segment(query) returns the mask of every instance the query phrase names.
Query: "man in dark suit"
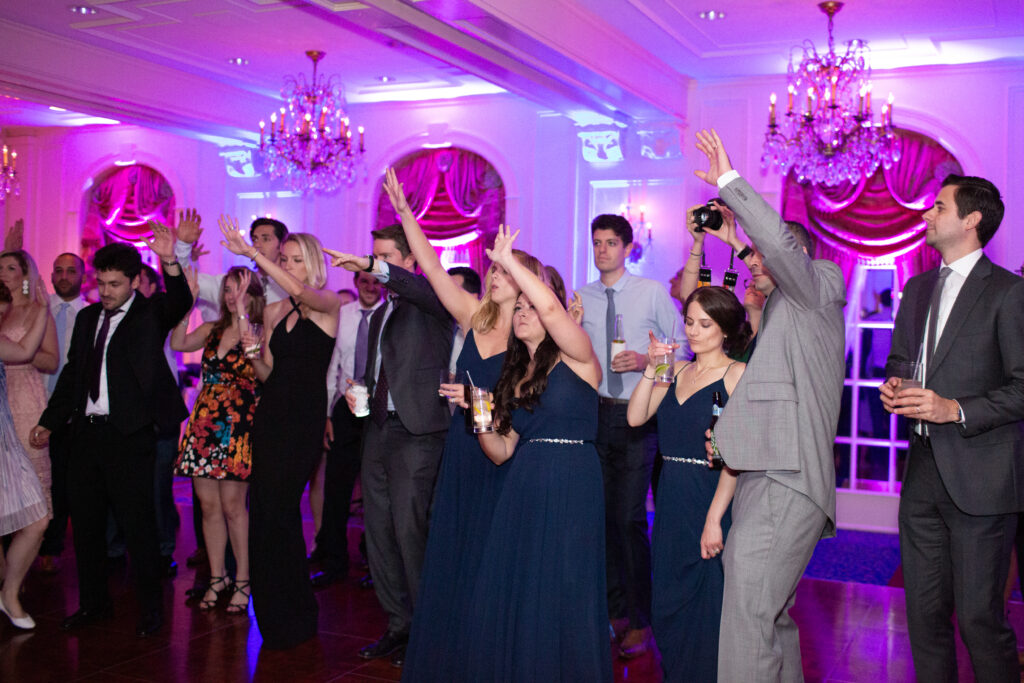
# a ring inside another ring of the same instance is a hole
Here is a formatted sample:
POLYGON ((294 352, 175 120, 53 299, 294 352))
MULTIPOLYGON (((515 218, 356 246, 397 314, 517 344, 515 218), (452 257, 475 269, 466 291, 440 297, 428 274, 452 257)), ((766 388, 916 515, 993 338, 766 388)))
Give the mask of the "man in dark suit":
MULTIPOLYGON (((376 594, 388 617, 388 629, 378 641, 359 650, 359 656, 367 660, 391 656, 393 664, 401 667, 416 600, 428 529, 428 515, 450 416, 446 401, 439 397, 440 372, 448 368, 454 323, 425 278, 412 272, 416 264, 400 224, 373 231, 373 255, 365 257, 338 255, 333 262, 349 270, 373 272, 390 292, 389 301, 377 309, 370 320, 365 378, 370 399, 370 414, 363 442, 362 485, 368 556, 376 594)), ((355 401, 350 391, 346 396, 351 409, 355 401)))
POLYGON ((47 407, 32 433, 32 442, 45 445, 51 432, 69 423, 75 446, 69 461, 69 499, 78 573, 80 609, 63 621, 61 630, 72 630, 113 616, 106 575, 106 526, 108 505, 112 506, 126 537, 141 612, 136 631, 140 638, 152 634, 162 626, 161 568, 155 519, 153 478, 157 434, 175 429, 188 414, 162 351, 168 332, 189 311, 193 297, 173 254, 174 238, 170 230, 156 224, 150 247, 163 263, 167 292, 148 299, 136 293, 142 261, 136 248, 116 242, 97 250, 93 261, 101 302, 87 307, 77 316, 66 364, 47 407))
POLYGON ((900 499, 899 526, 910 640, 918 681, 956 681, 957 669, 952 618, 954 611, 978 681, 1020 681, 1015 636, 1004 615, 1003 596, 1018 513, 1024 506, 1024 280, 991 262, 982 251, 1002 221, 1003 205, 995 185, 979 177, 947 176, 932 208, 925 212, 926 242, 941 254, 942 266, 909 279, 896 317, 885 382, 880 388, 884 408, 912 420, 910 450, 900 499), (917 360, 922 367, 923 388, 902 388, 895 364, 917 360))

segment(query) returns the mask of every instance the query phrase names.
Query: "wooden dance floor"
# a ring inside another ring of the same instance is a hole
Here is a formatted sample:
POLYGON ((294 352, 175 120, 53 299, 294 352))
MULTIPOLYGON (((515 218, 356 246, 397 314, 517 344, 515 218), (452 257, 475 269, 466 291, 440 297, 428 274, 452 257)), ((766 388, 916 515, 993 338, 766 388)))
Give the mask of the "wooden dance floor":
MULTIPOLYGON (((72 551, 66 551, 58 574, 50 576, 30 572, 23 603, 39 625, 34 633, 16 631, 0 614, 0 682, 13 683, 88 681, 120 682, 141 681, 333 681, 346 682, 398 681, 400 674, 386 659, 367 663, 356 656, 356 651, 382 633, 386 622, 372 591, 361 590, 357 584, 360 572, 354 568, 348 580, 318 593, 320 604, 320 637, 289 652, 262 652, 259 632, 252 614, 232 616, 220 610, 206 614, 183 604, 194 575, 184 560, 194 550, 188 482, 178 481, 174 490, 182 520, 175 556, 180 566, 178 577, 165 583, 166 622, 158 637, 139 639, 133 634, 136 616, 128 571, 123 566, 112 569, 111 585, 115 598, 116 619, 69 635, 58 630, 61 619, 78 608, 72 551)), ((794 615, 800 627, 805 680, 875 683, 914 680, 906 629, 903 591, 899 588, 808 579, 800 583, 794 615)), ((635 661, 615 663, 616 680, 643 683, 661 681, 655 653, 635 661)), ((1024 633, 1024 605, 1011 602, 1010 613, 1019 641, 1024 633)), ((960 681, 974 680, 960 645, 960 681)), ((307 539, 312 537, 312 523, 307 520, 307 539)), ((354 542, 359 530, 349 528, 354 542)))

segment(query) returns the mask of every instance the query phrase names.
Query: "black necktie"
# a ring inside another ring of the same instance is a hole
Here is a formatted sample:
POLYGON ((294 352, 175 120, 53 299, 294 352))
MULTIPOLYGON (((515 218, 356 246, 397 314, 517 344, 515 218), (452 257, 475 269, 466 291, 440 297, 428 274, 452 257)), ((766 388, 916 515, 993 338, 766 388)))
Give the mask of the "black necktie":
MULTIPOLYGON (((387 420, 389 387, 384 365, 383 353, 384 349, 382 339, 384 332, 384 328, 390 318, 382 319, 381 326, 377 341, 379 350, 377 360, 379 368, 378 376, 374 388, 374 392, 370 402, 371 418, 378 427, 382 427, 387 420)), ((394 315, 397 303, 395 295, 391 295, 381 308, 385 310, 382 318, 388 315, 386 308, 389 304, 392 308, 390 315, 394 315)))
POLYGON ((101 372, 103 361, 107 337, 109 332, 110 320, 116 315, 123 312, 119 309, 114 310, 103 310, 104 316, 90 358, 91 371, 89 396, 93 402, 97 401, 100 393, 101 372))
POLYGON ((952 271, 948 266, 942 268, 939 273, 932 294, 929 309, 929 319, 924 354, 928 361, 930 361, 937 343, 937 329, 941 299, 945 281, 952 271))

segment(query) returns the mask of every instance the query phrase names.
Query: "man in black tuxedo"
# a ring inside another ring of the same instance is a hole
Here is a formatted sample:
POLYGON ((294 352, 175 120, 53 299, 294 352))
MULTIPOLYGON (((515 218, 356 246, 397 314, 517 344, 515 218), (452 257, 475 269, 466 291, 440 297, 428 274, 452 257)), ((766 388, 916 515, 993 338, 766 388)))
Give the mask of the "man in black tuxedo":
POLYGON ((1015 637, 1003 611, 1003 595, 1018 512, 1024 510, 1024 280, 991 262, 982 251, 1002 221, 1003 205, 995 185, 979 177, 947 176, 932 208, 925 212, 926 242, 942 255, 942 266, 909 279, 896 317, 885 382, 880 388, 883 407, 912 421, 910 448, 900 501, 899 523, 909 634, 917 677, 920 681, 956 681, 957 668, 952 616, 956 617, 978 681, 1020 681, 1015 637), (917 360, 922 366, 923 388, 902 388, 895 363, 917 360))
POLYGON ((161 567, 155 518, 153 481, 157 434, 177 429, 188 413, 162 351, 169 330, 191 309, 192 295, 173 253, 174 237, 168 228, 156 224, 150 247, 162 261, 167 291, 148 299, 137 293, 141 263, 139 252, 128 244, 114 243, 97 250, 93 261, 101 302, 87 307, 77 317, 65 366, 48 405, 32 433, 33 443, 46 444, 51 432, 69 423, 74 445, 69 461, 68 490, 78 574, 80 609, 63 621, 62 630, 72 630, 113 616, 106 575, 106 530, 108 504, 112 507, 125 534, 141 610, 136 632, 141 637, 155 633, 162 625, 161 567))
MULTIPOLYGON (((416 601, 427 536, 428 516, 450 414, 446 401, 439 396, 440 373, 448 367, 455 324, 424 277, 413 273, 415 262, 400 224, 373 231, 373 255, 368 257, 336 256, 334 262, 349 270, 373 272, 390 292, 389 301, 376 310, 370 320, 365 378, 370 399, 370 412, 363 443, 362 486, 368 555, 375 592, 388 617, 388 629, 378 641, 359 650, 359 656, 367 660, 391 656, 393 665, 401 666, 416 601)), ((346 396, 351 409, 355 402, 350 391, 346 396)))

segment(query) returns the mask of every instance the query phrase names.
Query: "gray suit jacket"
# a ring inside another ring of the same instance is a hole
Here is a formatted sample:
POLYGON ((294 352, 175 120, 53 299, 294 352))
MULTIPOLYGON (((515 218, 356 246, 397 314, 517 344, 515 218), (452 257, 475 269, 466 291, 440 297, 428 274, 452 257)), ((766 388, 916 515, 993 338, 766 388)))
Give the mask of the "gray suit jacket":
POLYGON ((777 285, 769 297, 758 333, 757 345, 746 370, 730 398, 714 432, 722 455, 729 467, 740 471, 765 471, 769 477, 809 497, 828 517, 825 536, 834 535, 836 493, 833 444, 836 432, 845 370, 844 358, 845 328, 843 313, 845 286, 840 268, 830 261, 812 260, 797 243, 779 216, 743 178, 737 178, 721 189, 721 198, 736 214, 748 236, 763 256, 763 261, 777 285))
MULTIPOLYGON (((954 503, 965 513, 973 515, 1007 514, 1024 510, 1024 330, 1024 280, 982 257, 968 275, 949 315, 928 368, 925 386, 945 398, 957 399, 965 415, 965 424, 929 424, 929 434, 938 471, 954 503)), ((892 345, 886 369, 891 371, 896 361, 917 360, 931 296, 938 274, 937 268, 913 277, 907 282, 895 322, 892 345)))

